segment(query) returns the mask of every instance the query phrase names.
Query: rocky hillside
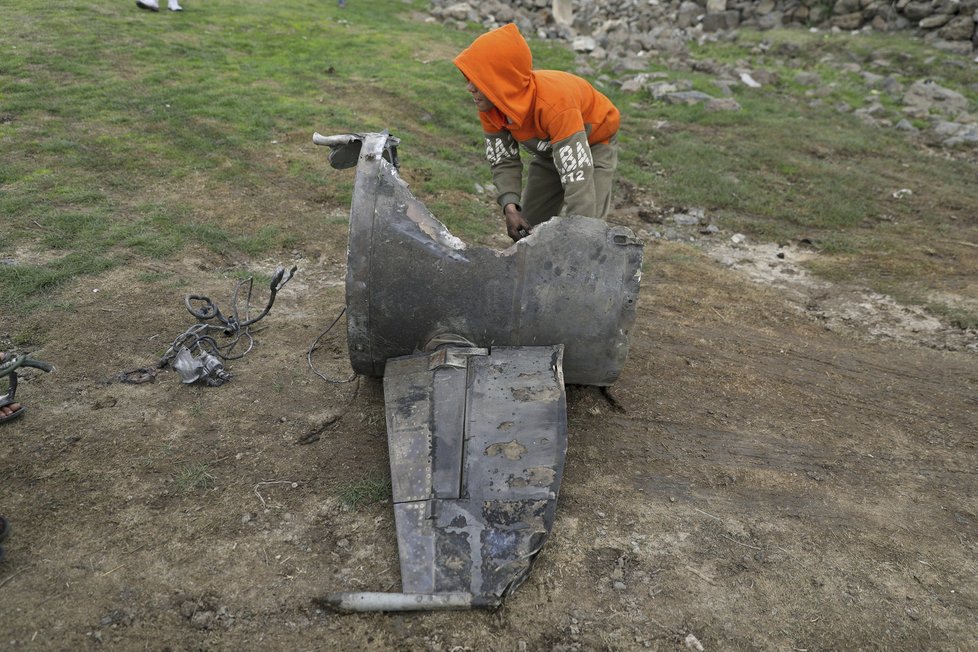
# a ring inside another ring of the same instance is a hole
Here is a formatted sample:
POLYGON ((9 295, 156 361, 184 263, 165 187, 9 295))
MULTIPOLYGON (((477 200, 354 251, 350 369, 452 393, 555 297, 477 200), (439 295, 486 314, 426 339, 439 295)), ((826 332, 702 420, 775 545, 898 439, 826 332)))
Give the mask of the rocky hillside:
POLYGON ((455 0, 432 0, 432 13, 441 19, 478 22, 517 23, 523 31, 553 38, 589 37, 580 41, 581 48, 591 46, 595 57, 623 48, 633 50, 670 50, 685 41, 703 34, 721 34, 740 27, 766 29, 791 25, 826 30, 912 30, 937 48, 967 55, 978 49, 978 0, 604 0, 557 0, 490 0, 466 3, 455 0))
MULTIPOLYGON (((567 41, 580 55, 577 72, 590 75, 596 67, 616 74, 607 82, 619 84, 623 91, 649 95, 666 103, 705 103, 707 110, 740 110, 730 90, 740 84, 758 88, 784 81, 767 67, 763 51, 736 66, 690 58, 686 44, 695 41, 734 39, 740 26, 764 29, 792 25, 817 30, 913 29, 936 47, 962 57, 955 62, 958 67, 978 66, 975 28, 978 0, 938 0, 934 2, 865 0, 773 0, 749 1, 715 0, 629 0, 487 0, 473 3, 448 0, 432 0, 430 12, 434 19, 462 28, 475 21, 489 29, 513 21, 524 34, 567 41), (663 72, 648 73, 651 58, 672 71, 695 71, 715 76, 716 94, 693 91, 688 81, 663 72)), ((978 110, 966 96, 943 83, 938 69, 925 78, 908 79, 899 62, 879 57, 864 61, 837 58, 822 54, 820 63, 853 77, 865 90, 866 101, 859 107, 832 101, 834 87, 798 60, 790 66, 797 71, 791 81, 804 87, 812 103, 830 102, 837 111, 854 114, 873 126, 897 129, 920 137, 925 143, 971 152, 978 146, 978 110)), ((783 46, 769 54, 779 59, 794 60, 804 53, 783 46)), ((969 88, 978 91, 978 82, 969 88)))

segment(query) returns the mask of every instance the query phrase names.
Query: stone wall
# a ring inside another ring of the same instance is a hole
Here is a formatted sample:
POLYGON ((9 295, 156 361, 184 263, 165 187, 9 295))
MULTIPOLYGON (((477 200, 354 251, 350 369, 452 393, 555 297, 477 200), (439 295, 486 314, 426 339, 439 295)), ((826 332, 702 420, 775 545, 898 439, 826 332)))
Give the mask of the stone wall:
POLYGON ((570 24, 556 19, 567 14, 559 7, 555 18, 553 0, 473 0, 469 3, 455 0, 433 0, 431 13, 441 20, 472 21, 489 25, 516 22, 522 30, 543 37, 576 40, 575 49, 592 52, 598 56, 610 51, 673 50, 689 40, 710 33, 720 35, 742 26, 764 30, 786 25, 827 30, 911 30, 940 49, 966 54, 978 51, 978 0, 569 0, 574 15, 570 24))

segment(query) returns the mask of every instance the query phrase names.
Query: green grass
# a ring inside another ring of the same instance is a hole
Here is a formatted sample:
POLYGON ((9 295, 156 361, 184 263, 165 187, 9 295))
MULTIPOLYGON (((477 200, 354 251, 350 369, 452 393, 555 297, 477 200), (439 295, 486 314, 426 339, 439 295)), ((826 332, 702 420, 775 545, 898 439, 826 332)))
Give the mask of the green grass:
MULTIPOLYGON (((250 279, 253 290, 267 290, 273 278, 272 274, 259 271, 255 271, 248 269, 238 269, 230 271, 229 276, 240 281, 247 281, 250 279)), ((247 292, 247 286, 242 286, 242 292, 247 292)))
MULTIPOLYGON (((677 125, 659 134, 647 149, 640 146, 625 153, 622 168, 668 204, 702 206, 726 216, 740 216, 757 224, 758 233, 776 222, 785 237, 796 237, 803 232, 852 229, 878 214, 897 183, 919 183, 919 179, 934 177, 935 190, 954 196, 976 196, 975 191, 959 181, 971 166, 960 162, 922 158, 899 132, 867 127, 853 117, 811 108, 790 100, 768 107, 764 98, 746 96, 742 101, 743 111, 708 113, 702 106, 688 107, 656 106, 656 113, 677 125), (934 174, 935 166, 942 169, 940 177, 934 174)), ((908 216, 914 211, 913 202, 891 208, 908 216)))
POLYGON ((391 482, 388 476, 370 476, 361 479, 342 487, 337 491, 336 495, 344 509, 351 511, 377 503, 388 500, 391 492, 391 482))
MULTIPOLYGON (((52 262, 24 264, 0 271, 0 305, 22 309, 24 298, 46 294, 79 274, 98 272, 137 258, 164 259, 194 245, 223 258, 245 259, 294 246, 299 238, 288 215, 273 214, 282 196, 327 194, 323 199, 348 202, 353 177, 330 173, 323 152, 308 146, 312 131, 378 130, 386 126, 396 133, 426 129, 439 134, 416 151, 421 155, 450 143, 441 126, 462 124, 464 91, 451 74, 447 56, 427 66, 418 83, 400 85, 425 51, 418 30, 436 34, 440 28, 407 21, 411 6, 398 3, 390 20, 363 3, 340 10, 311 2, 244 6, 228 12, 220 3, 195 7, 177 15, 141 13, 129 6, 57 8, 28 0, 0 8, 0 21, 11 28, 4 49, 0 96, 4 119, 0 124, 0 211, 6 219, 2 249, 22 248, 65 252, 52 262), (233 215, 221 200, 230 197, 253 212, 250 216, 233 215), (457 106, 431 100, 457 87, 457 106), (429 114, 425 126, 417 123, 421 113, 429 114)), ((467 36, 457 33, 446 51, 457 49, 467 36)), ((457 168, 458 161, 444 161, 439 171, 457 168)), ((307 226, 311 216, 302 216, 299 226, 307 226)))
MULTIPOLYGON (((462 239, 477 243, 500 230, 498 208, 474 186, 489 183, 478 121, 452 58, 483 29, 456 30, 415 19, 428 3, 363 0, 346 6, 302 0, 285 3, 200 2, 180 14, 140 12, 131 4, 53 6, 36 0, 0 4, 0 214, 3 220, 0 258, 16 256, 17 265, 0 265, 0 310, 17 315, 50 303, 65 283, 121 265, 157 264, 192 250, 206 253, 215 267, 246 268, 295 248, 345 239, 346 221, 327 217, 349 209, 354 172, 329 169, 325 150, 311 145, 311 133, 388 130, 402 138, 402 174, 433 213, 462 239)), ((943 283, 930 254, 921 253, 917 243, 930 241, 938 259, 954 262, 957 276, 978 273, 978 265, 956 241, 978 240, 974 211, 978 198, 975 162, 925 154, 900 132, 871 127, 835 106, 864 107, 876 98, 892 123, 901 118, 899 98, 868 87, 860 74, 842 66, 857 63, 864 71, 892 75, 904 86, 933 75, 978 105, 972 67, 905 34, 814 34, 804 30, 740 31, 738 40, 690 45, 696 59, 766 71, 775 80, 760 89, 733 88, 741 112, 709 112, 702 106, 670 106, 643 94, 623 94, 614 81, 628 74, 598 69, 601 87, 623 111, 620 178, 663 206, 704 207, 721 227, 776 241, 809 238, 821 248, 820 273, 876 286, 903 284, 906 296, 925 296, 910 286, 943 283), (824 93, 794 81, 800 71, 818 72, 824 93), (890 195, 899 188, 915 188, 915 195, 896 202, 890 195)), ((537 67, 575 70, 575 56, 562 44, 530 40, 537 67)), ((669 70, 654 57, 648 67, 715 96, 714 74, 669 70)), ((932 309, 957 323, 970 323, 975 316, 935 305, 932 309)), ((159 272, 146 272, 143 282, 166 282, 159 272)))
POLYGON ((971 329, 978 330, 978 311, 970 310, 959 307, 953 307, 943 303, 927 302, 924 306, 933 314, 942 318, 949 323, 960 329, 971 329))
MULTIPOLYGON (((963 94, 978 108, 978 90, 972 81, 973 65, 903 35, 872 34, 856 38, 788 30, 754 33, 744 30, 737 42, 706 43, 692 48, 699 59, 772 73, 773 81, 758 89, 734 86, 734 97, 743 109, 735 112, 709 112, 702 106, 672 106, 644 94, 614 95, 632 132, 622 136, 621 175, 651 193, 659 206, 702 207, 721 227, 771 241, 811 240, 822 254, 812 268, 827 278, 864 284, 879 291, 895 291, 904 297, 925 297, 929 288, 964 287, 959 278, 978 275, 978 263, 965 243, 978 241, 978 224, 973 207, 978 205, 975 157, 947 157, 928 153, 899 131, 867 125, 858 116, 835 108, 842 102, 857 110, 877 100, 885 107, 882 117, 892 124, 904 117, 900 98, 870 87, 859 72, 843 68, 856 62, 864 72, 893 76, 905 89, 918 79, 936 77, 940 84, 963 94), (794 78, 802 71, 817 72, 822 82, 817 86, 802 86, 794 78), (900 188, 913 188, 914 195, 897 200, 891 195, 900 188), (921 253, 921 242, 930 243, 932 254, 921 253), (934 262, 945 261, 943 272, 934 262), (791 55, 799 47, 805 54, 791 55)), ((970 324, 978 315, 967 310, 915 300, 954 325, 970 324)), ((669 70, 668 81, 690 81, 693 87, 719 97, 712 75, 669 70)))
POLYGON ((191 493, 212 488, 216 485, 216 478, 211 472, 211 468, 209 463, 199 462, 183 464, 174 476, 173 481, 174 487, 177 493, 191 493))

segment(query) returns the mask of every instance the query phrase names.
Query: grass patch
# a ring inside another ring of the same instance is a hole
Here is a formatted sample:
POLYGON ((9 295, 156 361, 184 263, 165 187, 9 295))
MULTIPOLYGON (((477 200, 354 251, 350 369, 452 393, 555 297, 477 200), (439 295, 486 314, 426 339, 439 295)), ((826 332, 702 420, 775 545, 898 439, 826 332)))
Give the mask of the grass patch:
POLYGON ((928 311, 939 318, 943 321, 957 328, 964 330, 970 329, 974 330, 978 330, 978 309, 970 309, 952 306, 942 303, 929 302, 924 305, 928 311))
POLYGON ((92 274, 108 270, 116 265, 117 261, 90 253, 71 253, 64 257, 43 265, 0 265, 0 305, 15 305, 22 311, 30 311, 44 304, 43 298, 66 282, 80 275, 92 274))
MULTIPOLYGON (((884 91, 880 80, 888 76, 903 90, 918 79, 935 77, 927 62, 944 64, 937 82, 978 101, 972 81, 960 73, 960 62, 902 34, 861 37, 814 34, 791 29, 760 33, 743 32, 737 42, 705 43, 692 48, 696 59, 768 72, 773 80, 757 90, 735 85, 732 92, 742 110, 710 113, 704 106, 672 106, 643 94, 616 97, 633 132, 622 139, 621 176, 648 190, 660 206, 703 207, 714 222, 727 230, 742 232, 757 240, 784 242, 806 239, 816 243, 821 255, 813 270, 830 279, 864 284, 880 292, 888 288, 910 296, 930 287, 963 288, 953 279, 978 273, 978 257, 968 257, 941 242, 952 239, 972 243, 978 240, 978 225, 969 206, 978 205, 975 162, 967 158, 924 155, 913 139, 894 129, 869 125, 851 112, 838 111, 839 103, 855 109, 879 101, 891 123, 902 118, 900 94, 884 91), (821 80, 816 86, 797 83, 795 77, 802 72, 816 72, 821 80), (911 189, 913 194, 894 195, 900 189, 911 189), (941 271, 937 262, 954 260, 941 271)), ((693 87, 718 97, 717 88, 708 88, 715 75, 669 71, 667 80, 691 82, 693 87)))
MULTIPOLYGON (((310 19, 309 6, 251 5, 241 13, 216 4, 198 8, 191 23, 180 14, 164 24, 128 7, 92 13, 85 7, 57 13, 40 2, 29 0, 3 10, 4 23, 13 26, 0 87, 4 99, 3 148, 0 157, 0 208, 8 224, 1 247, 25 246, 74 253, 71 274, 94 273, 137 257, 161 259, 199 245, 222 257, 251 257, 291 247, 297 240, 294 222, 278 208, 286 195, 314 195, 316 188, 337 184, 337 175, 328 175, 324 151, 297 152, 315 129, 416 131, 417 120, 397 119, 385 125, 386 116, 403 114, 389 109, 415 106, 419 114, 430 104, 430 121, 460 123, 462 103, 447 112, 430 99, 447 89, 447 53, 461 46, 443 44, 446 56, 433 67, 441 71, 395 94, 379 92, 414 68, 425 51, 414 28, 436 35, 440 28, 406 21, 411 6, 400 3, 382 18, 366 7, 330 8, 310 19), (97 252, 100 264, 77 264, 78 258, 97 252), (352 110, 360 96, 366 111, 352 110)), ((66 274, 64 263, 23 266, 0 290, 0 305, 16 308, 22 296, 44 294, 56 289, 66 274)), ((336 195, 349 202, 349 190, 336 195)), ((466 95, 458 81, 458 100, 466 95)))
POLYGON ((173 477, 173 483, 176 492, 185 494, 213 488, 216 484, 216 478, 211 472, 211 467, 209 463, 201 462, 183 464, 173 477))
POLYGON ((144 283, 161 283, 173 277, 171 272, 158 272, 152 271, 150 272, 142 272, 137 275, 137 280, 144 283))
POLYGON ((389 500, 391 492, 391 481, 389 477, 376 475, 363 478, 355 482, 343 486, 337 491, 336 496, 344 510, 352 511, 381 502, 389 500))
MULTIPOLYGON (((241 281, 245 281, 252 280, 252 290, 262 288, 268 288, 274 275, 258 271, 254 271, 247 269, 235 269, 230 272, 230 277, 241 281)), ((243 286, 241 290, 246 291, 247 286, 243 286)))

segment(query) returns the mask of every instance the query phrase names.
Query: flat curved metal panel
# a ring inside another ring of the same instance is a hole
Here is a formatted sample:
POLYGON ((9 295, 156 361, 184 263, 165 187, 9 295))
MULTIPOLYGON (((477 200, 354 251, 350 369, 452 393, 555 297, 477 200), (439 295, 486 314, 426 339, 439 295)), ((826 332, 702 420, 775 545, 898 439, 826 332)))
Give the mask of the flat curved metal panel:
POLYGON ((470 594, 474 605, 495 605, 524 581, 553 526, 567 445, 566 402, 561 366, 562 347, 496 347, 491 351, 474 348, 459 350, 458 364, 443 364, 440 351, 388 360, 384 386, 394 509, 400 555, 402 590, 409 594, 470 594))

